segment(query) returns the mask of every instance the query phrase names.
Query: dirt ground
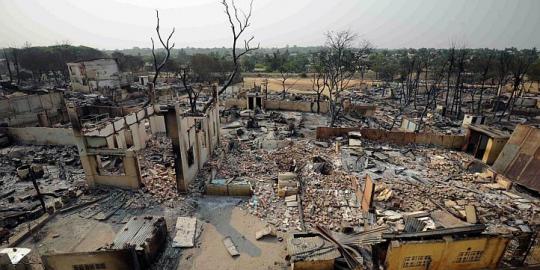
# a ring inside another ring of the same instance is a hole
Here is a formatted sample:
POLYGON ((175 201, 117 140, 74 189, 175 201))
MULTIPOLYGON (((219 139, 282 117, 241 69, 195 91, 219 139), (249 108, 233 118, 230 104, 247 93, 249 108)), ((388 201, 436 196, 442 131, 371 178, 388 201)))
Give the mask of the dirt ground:
MULTIPOLYGON (((290 77, 286 82, 286 88, 289 89, 288 92, 295 93, 313 94, 312 87, 312 83, 311 78, 290 77)), ((254 82, 257 85, 262 85, 264 80, 268 78, 268 87, 269 91, 282 92, 282 86, 280 78, 249 77, 244 77, 244 87, 249 88, 253 87, 254 82)), ((361 84, 361 80, 355 79, 350 81, 350 85, 353 86, 353 85, 358 86, 361 84)), ((370 84, 372 82, 364 79, 364 83, 370 84)), ((326 96, 329 93, 325 92, 326 96)))
POLYGON ((237 198, 205 197, 199 201, 198 220, 203 222, 202 227, 202 233, 195 248, 183 250, 178 270, 191 269, 203 270, 218 269, 222 270, 231 269, 287 269, 285 258, 285 241, 280 242, 277 238, 268 238, 257 241, 255 237, 255 232, 265 227, 265 223, 237 206, 242 200, 237 198), (237 247, 240 255, 233 258, 228 253, 222 241, 226 236, 230 236, 237 247))

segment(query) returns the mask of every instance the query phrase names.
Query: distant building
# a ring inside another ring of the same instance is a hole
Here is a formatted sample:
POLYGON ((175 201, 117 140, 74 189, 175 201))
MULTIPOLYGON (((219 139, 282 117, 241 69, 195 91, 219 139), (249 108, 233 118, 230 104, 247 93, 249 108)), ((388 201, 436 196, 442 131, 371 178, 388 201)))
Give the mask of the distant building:
POLYGON ((100 58, 96 59, 85 60, 69 63, 67 65, 69 70, 71 86, 74 91, 85 92, 90 92, 109 89, 115 89, 124 87, 130 85, 130 81, 127 75, 121 73, 116 59, 112 58, 100 58))

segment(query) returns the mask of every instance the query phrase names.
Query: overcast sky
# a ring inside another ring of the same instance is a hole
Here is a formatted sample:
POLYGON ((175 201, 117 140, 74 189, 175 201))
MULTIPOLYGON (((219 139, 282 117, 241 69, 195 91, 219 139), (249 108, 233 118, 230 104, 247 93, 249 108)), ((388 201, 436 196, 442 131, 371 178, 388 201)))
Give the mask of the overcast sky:
MULTIPOLYGON (((490 47, 501 48, 513 46, 521 48, 540 47, 540 0, 323 0, 254 0, 252 27, 249 34, 253 34, 262 47, 279 47, 288 45, 309 46, 324 44, 324 32, 331 30, 351 30, 380 48, 429 47, 448 47, 451 41, 469 47, 490 47)), ((167 31, 176 26, 176 33, 173 38, 177 47, 231 47, 230 31, 222 6, 218 0, 0 0, 0 47, 13 46, 22 46, 27 42, 33 45, 52 45, 67 41, 74 45, 84 45, 104 49, 140 47, 151 47, 150 37, 155 34, 155 8, 160 10, 162 29, 167 31)), ((247 7, 250 0, 236 0, 238 5, 247 7)))

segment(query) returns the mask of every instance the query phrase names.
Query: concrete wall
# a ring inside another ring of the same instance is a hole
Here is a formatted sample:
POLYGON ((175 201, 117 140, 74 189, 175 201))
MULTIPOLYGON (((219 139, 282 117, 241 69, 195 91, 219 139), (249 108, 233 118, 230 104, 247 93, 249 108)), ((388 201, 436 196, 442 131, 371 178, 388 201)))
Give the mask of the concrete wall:
POLYGON ((40 95, 28 95, 1 100, 0 101, 0 122, 6 122, 11 126, 34 125, 38 123, 38 114, 44 112, 48 115, 49 119, 60 118, 62 113, 65 109, 65 104, 63 94, 59 92, 52 92, 52 93, 40 95))
MULTIPOLYGON (((317 102, 305 101, 274 100, 269 99, 263 100, 263 107, 268 110, 278 110, 291 111, 306 112, 317 113, 317 102)), ((363 115, 369 116, 373 115, 375 110, 376 110, 376 106, 364 104, 351 103, 350 101, 344 103, 344 109, 343 107, 345 113, 355 113, 363 115)), ((247 99, 233 99, 224 99, 224 104, 225 108, 229 108, 236 107, 242 109, 247 109, 247 99)), ((322 101, 319 103, 320 107, 319 113, 327 113, 330 108, 329 101, 322 101)))
POLYGON ((72 129, 68 128, 58 128, 36 127, 26 127, 24 128, 7 128, 7 132, 9 137, 13 141, 25 144, 42 145, 75 145, 76 141, 72 129))
POLYGON ((403 119, 402 117, 401 127, 400 125, 400 130, 412 132, 416 131, 417 125, 416 123, 412 121, 405 117, 403 119))
POLYGON ((430 144, 450 149, 460 149, 466 144, 466 136, 456 135, 447 135, 428 133, 415 133, 411 132, 389 131, 381 129, 351 128, 340 128, 318 127, 316 133, 316 138, 320 140, 330 139, 331 138, 341 136, 346 136, 351 131, 359 131, 365 139, 390 143, 401 144, 430 144))
POLYGON ((159 116, 155 115, 150 117, 149 118, 152 134, 165 133, 166 131, 165 120, 163 116, 159 116))
POLYGON ((219 110, 217 106, 213 106, 209 108, 204 116, 197 117, 187 116, 182 116, 181 108, 177 106, 175 109, 176 111, 178 142, 173 144, 179 146, 181 168, 182 174, 177 176, 177 186, 179 191, 185 192, 191 182, 196 176, 198 172, 208 160, 217 144, 219 144, 219 110), (188 157, 193 154, 193 163, 190 164, 188 157), (199 125, 200 129, 197 128, 199 125))
MULTIPOLYGON (((86 179, 90 187, 99 184, 135 189, 139 187, 141 182, 140 171, 138 160, 138 151, 146 147, 146 142, 149 138, 146 127, 148 126, 152 133, 166 132, 173 142, 173 151, 176 157, 175 162, 178 191, 186 191, 189 184, 195 177, 199 170, 210 157, 215 147, 219 142, 219 111, 217 106, 211 106, 203 116, 190 116, 185 114, 185 108, 177 105, 174 110, 166 111, 166 117, 156 114, 153 105, 108 123, 100 128, 84 132, 79 129, 74 129, 75 143, 78 147, 82 165, 85 171, 86 179), (111 153, 123 158, 125 171, 123 175, 105 175, 99 173, 99 162, 96 156, 101 154, 111 153)), ((76 108, 67 108, 74 127, 80 126, 76 108)))
POLYGON ((86 181, 89 186, 93 187, 97 185, 114 186, 129 189, 137 189, 140 187, 141 183, 140 169, 136 152, 132 150, 127 150, 119 149, 115 154, 122 158, 124 168, 123 172, 117 175, 108 175, 101 172, 98 159, 98 155, 105 155, 112 152, 103 150, 92 150, 88 153, 79 153, 80 157, 81 163, 85 172, 86 181))
POLYGON ((71 253, 58 254, 44 255, 41 257, 45 270, 63 270, 86 269, 102 269, 125 270, 130 270, 139 269, 137 260, 135 260, 136 256, 133 251, 127 250, 105 250, 101 251, 71 253), (95 266, 102 267, 104 264, 105 268, 99 268, 95 266))
POLYGON ((105 58, 101 59, 97 59, 89 61, 84 61, 73 63, 67 63, 70 74, 70 80, 74 91, 83 91, 81 92, 92 91, 101 88, 107 88, 114 89, 120 87, 121 75, 118 65, 115 59, 109 58, 105 58))
MULTIPOLYGON (((298 101, 278 100, 267 100, 263 100, 264 108, 268 110, 282 110, 289 111, 312 112, 317 112, 317 102, 298 101)), ((241 109, 247 109, 247 99, 225 99, 224 104, 225 108, 237 107, 241 109)), ((327 102, 322 101, 320 104, 320 112, 324 113, 328 112, 328 107, 329 107, 327 102)))

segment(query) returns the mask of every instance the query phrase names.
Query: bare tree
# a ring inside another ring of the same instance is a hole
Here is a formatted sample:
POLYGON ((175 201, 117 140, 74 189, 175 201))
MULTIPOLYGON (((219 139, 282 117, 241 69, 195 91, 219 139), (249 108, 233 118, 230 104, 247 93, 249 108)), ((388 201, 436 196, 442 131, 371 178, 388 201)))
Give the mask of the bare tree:
POLYGON ((21 83, 20 68, 18 56, 19 54, 19 49, 15 48, 11 48, 12 52, 13 61, 16 73, 17 79, 17 85, 20 85, 21 83))
POLYGON ((357 70, 357 59, 352 48, 352 45, 356 38, 356 34, 349 31, 345 31, 335 32, 331 31, 326 33, 326 47, 321 53, 323 66, 327 76, 326 85, 329 91, 330 111, 331 119, 330 126, 333 127, 343 109, 343 100, 341 95, 343 91, 349 88, 351 80, 357 70))
POLYGON ((202 85, 198 85, 198 86, 194 88, 189 82, 190 81, 189 76, 191 72, 191 70, 189 66, 182 66, 180 69, 180 77, 183 85, 188 95, 190 106, 191 113, 197 113, 197 107, 196 107, 199 96, 202 91, 202 85))
POLYGON ((501 96, 504 87, 508 82, 510 78, 508 75, 512 58, 508 50, 501 50, 498 55, 497 60, 497 70, 496 74, 498 83, 497 86, 497 94, 494 102, 492 111, 496 113, 499 109, 500 96, 501 96))
POLYGON ((503 112, 500 117, 501 120, 504 114, 508 109, 508 119, 510 119, 511 114, 513 106, 517 97, 521 96, 524 88, 524 78, 527 73, 529 68, 536 60, 538 56, 535 48, 531 50, 523 50, 521 51, 513 50, 513 55, 511 63, 511 69, 510 69, 512 80, 512 91, 509 99, 505 107, 503 112))
POLYGON ((479 68, 481 71, 481 79, 480 77, 481 83, 479 97, 477 108, 477 113, 479 113, 483 115, 482 105, 483 101, 483 93, 485 89, 485 85, 489 75, 490 69, 493 63, 494 53, 491 51, 487 51, 475 62, 480 66, 479 68))
POLYGON ((465 71, 465 67, 467 52, 465 48, 461 48, 457 53, 456 64, 456 77, 454 90, 452 102, 450 110, 450 113, 452 116, 455 112, 455 117, 458 118, 461 112, 462 102, 463 80, 463 76, 465 71))
MULTIPOLYGON (((253 0, 250 1, 249 10, 246 14, 243 10, 239 10, 233 0, 229 5, 228 0, 222 0, 221 4, 224 6, 224 10, 229 22, 231 29, 233 39, 231 53, 232 51, 232 57, 233 69, 219 91, 215 94, 218 96, 222 94, 232 83, 234 79, 240 71, 240 61, 241 57, 250 52, 259 49, 259 45, 256 47, 251 47, 250 43, 254 40, 254 36, 252 36, 248 39, 244 41, 244 45, 242 49, 238 49, 238 44, 244 32, 251 24, 253 0)), ((205 106, 203 110, 204 111, 214 102, 217 97, 213 97, 205 106)))
MULTIPOLYGON (((427 113, 429 108, 434 108, 440 93, 438 90, 439 86, 444 78, 446 66, 449 63, 446 61, 442 61, 441 65, 438 68, 434 66, 433 76, 433 80, 428 91, 427 97, 427 103, 424 108, 419 118, 419 122, 415 131, 416 132, 421 131, 424 125, 425 125, 424 118, 427 113)), ((427 88, 427 82, 426 85, 427 88)))
POLYGON ((312 89, 316 94, 317 113, 320 113, 320 103, 322 95, 328 84, 328 79, 327 74, 324 70, 321 59, 319 54, 314 54, 312 62, 313 64, 313 70, 311 79, 312 85, 312 89))
POLYGON ((359 49, 357 53, 359 66, 359 71, 361 78, 361 83, 362 81, 363 83, 365 74, 369 68, 369 55, 372 53, 374 45, 369 41, 364 39, 360 43, 359 49))
POLYGON ((446 88, 445 101, 444 106, 448 108, 448 101, 451 87, 450 86, 450 82, 451 76, 454 71, 455 64, 456 58, 455 56, 456 52, 456 47, 454 43, 452 43, 451 47, 448 51, 448 65, 446 81, 446 88))
POLYGON ((156 17, 157 21, 156 30, 159 40, 162 46, 166 53, 160 64, 158 64, 158 60, 156 56, 154 40, 151 36, 152 48, 152 53, 154 64, 154 69, 155 73, 152 81, 153 85, 149 87, 149 95, 153 101, 154 95, 154 88, 157 82, 158 77, 160 72, 166 64, 169 59, 171 49, 175 47, 175 42, 170 45, 170 41, 175 31, 174 26, 173 29, 164 42, 160 32, 160 23, 159 12, 160 11, 156 10, 156 17))

